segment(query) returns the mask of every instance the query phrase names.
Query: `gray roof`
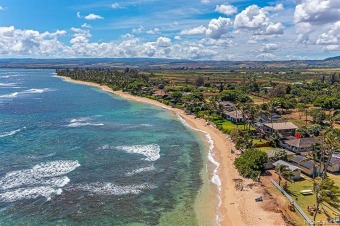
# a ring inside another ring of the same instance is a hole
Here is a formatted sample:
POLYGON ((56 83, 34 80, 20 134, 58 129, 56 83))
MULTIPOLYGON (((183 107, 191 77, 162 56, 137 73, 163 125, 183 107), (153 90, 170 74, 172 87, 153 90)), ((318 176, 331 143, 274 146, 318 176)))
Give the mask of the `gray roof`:
POLYGON ((290 170, 294 171, 300 169, 300 168, 289 163, 282 160, 279 160, 273 163, 274 166, 283 165, 287 166, 290 170))
POLYGON ((235 106, 235 104, 229 101, 222 101, 218 103, 221 105, 226 106, 235 106))
POLYGON ((306 168, 311 169, 315 168, 315 166, 313 162, 314 161, 309 160, 309 159, 303 156, 299 156, 299 155, 297 156, 290 161, 297 163, 295 164, 297 164, 306 168))
POLYGON ((318 142, 317 141, 315 138, 311 137, 307 138, 302 138, 298 139, 294 138, 284 141, 284 142, 290 146, 296 147, 299 148, 307 148, 311 147, 318 142))
POLYGON ((275 157, 276 152, 283 151, 285 151, 287 155, 287 156, 294 155, 295 153, 288 150, 282 149, 278 150, 278 149, 274 150, 271 150, 267 151, 268 157, 268 158, 272 158, 275 157))
POLYGON ((225 112, 225 114, 233 118, 238 119, 243 119, 243 115, 242 111, 236 110, 238 111, 225 112))
POLYGON ((294 124, 291 122, 285 122, 281 123, 264 123, 263 125, 267 127, 272 128, 275 130, 280 130, 293 129, 297 129, 298 127, 294 124))

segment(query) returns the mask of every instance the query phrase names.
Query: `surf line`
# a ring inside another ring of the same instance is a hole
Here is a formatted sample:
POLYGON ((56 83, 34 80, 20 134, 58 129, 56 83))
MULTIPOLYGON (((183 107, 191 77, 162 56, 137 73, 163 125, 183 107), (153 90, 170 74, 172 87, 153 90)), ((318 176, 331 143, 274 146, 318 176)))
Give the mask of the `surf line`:
POLYGON ((205 134, 206 137, 209 144, 209 148, 208 159, 215 167, 213 171, 213 175, 209 181, 216 185, 218 192, 217 196, 218 200, 218 205, 216 208, 217 214, 215 220, 216 225, 221 226, 220 222, 222 221, 223 217, 220 213, 220 209, 222 205, 222 197, 221 199, 222 193, 222 186, 220 178, 218 175, 218 172, 220 167, 220 163, 214 159, 213 155, 214 143, 214 142, 211 137, 210 133, 206 132, 206 131, 195 128, 189 125, 183 118, 183 117, 176 113, 177 117, 181 121, 183 125, 195 131, 201 132, 201 133, 205 134))

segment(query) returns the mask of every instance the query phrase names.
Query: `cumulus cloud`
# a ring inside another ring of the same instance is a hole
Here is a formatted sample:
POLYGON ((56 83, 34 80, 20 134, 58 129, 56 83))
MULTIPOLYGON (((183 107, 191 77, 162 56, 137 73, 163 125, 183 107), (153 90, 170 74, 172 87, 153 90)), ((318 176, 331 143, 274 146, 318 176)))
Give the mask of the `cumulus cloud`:
POLYGON ((104 19, 104 17, 102 17, 102 16, 91 13, 83 18, 87 19, 85 20, 93 20, 104 19))
POLYGON ((236 13, 237 13, 237 8, 231 5, 226 4, 224 5, 217 5, 215 9, 215 11, 226 15, 232 15, 236 13))
POLYGON ((3 11, 4 9, 4 7, 0 6, 0 11, 3 11))
POLYGON ((265 60, 272 60, 276 58, 276 55, 269 53, 263 53, 258 55, 257 54, 256 59, 265 60))
POLYGON ((160 29, 158 28, 153 28, 155 29, 151 29, 146 32, 148 34, 159 34, 160 33, 160 29))
POLYGON ((206 32, 206 27, 205 27, 201 25, 201 26, 189 29, 186 29, 182 30, 180 34, 183 35, 194 35, 205 34, 206 32))
POLYGON ((252 30, 255 35, 278 35, 283 34, 284 27, 281 22, 273 23, 268 16, 269 12, 274 11, 282 10, 283 8, 282 3, 274 7, 267 7, 261 8, 256 5, 252 5, 248 7, 240 13, 236 15, 234 23, 234 29, 252 30))
POLYGON ((340 21, 337 22, 330 26, 330 29, 326 32, 321 34, 318 38, 316 42, 316 44, 323 45, 327 45, 322 49, 325 51, 336 51, 340 50, 339 45, 340 47, 340 21))
POLYGON ((209 4, 210 2, 210 0, 201 0, 201 3, 205 4, 209 4))
POLYGON ((177 40, 181 40, 182 39, 181 36, 175 36, 174 39, 177 40))
POLYGON ((82 18, 81 13, 79 12, 77 12, 77 18, 82 18))
MULTIPOLYGON (((336 42, 335 32, 334 28, 340 20, 340 7, 339 0, 300 0, 299 4, 296 5, 294 15, 294 21, 296 26, 296 30, 298 34, 298 42, 306 44, 310 42, 310 34, 321 28, 327 27, 331 30, 322 34, 316 41, 317 44, 323 45, 329 43, 331 44, 336 42)), ((334 48, 333 46, 329 49, 334 48)))
POLYGON ((139 34, 140 34, 146 29, 142 26, 138 27, 140 28, 134 28, 132 29, 132 33, 139 34))
POLYGON ((53 32, 47 32, 41 33, 37 31, 31 30, 25 30, 17 29, 13 26, 8 27, 0 27, 0 54, 8 54, 31 55, 37 55, 41 54, 48 55, 59 55, 63 48, 63 44, 57 40, 57 38, 66 34, 66 31, 60 30, 53 32))
POLYGON ((170 38, 164 37, 159 37, 156 42, 158 46, 163 47, 170 47, 172 45, 171 40, 170 38))
POLYGON ((89 38, 92 37, 92 36, 88 30, 86 30, 78 28, 73 28, 72 26, 71 31, 73 31, 74 32, 73 37, 70 41, 71 44, 82 43, 87 43, 89 42, 89 38))
POLYGON ((217 39, 226 34, 227 34, 228 30, 231 26, 232 25, 232 21, 228 18, 219 17, 218 19, 212 19, 209 23, 207 27, 201 26, 194 28, 189 29, 185 29, 181 31, 181 35, 197 35, 204 34, 211 38, 216 39, 217 39))
POLYGON ((264 44, 260 51, 265 52, 273 51, 279 49, 279 46, 277 44, 273 43, 267 43, 269 44, 264 44))
POLYGON ((92 28, 92 26, 86 23, 85 23, 80 26, 83 28, 88 28, 88 29, 92 28))

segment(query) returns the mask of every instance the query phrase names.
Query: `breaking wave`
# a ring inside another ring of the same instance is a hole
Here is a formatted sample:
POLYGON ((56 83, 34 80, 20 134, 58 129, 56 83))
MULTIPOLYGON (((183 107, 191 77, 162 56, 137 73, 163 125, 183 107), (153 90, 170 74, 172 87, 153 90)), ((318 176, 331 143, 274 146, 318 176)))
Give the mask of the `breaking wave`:
POLYGON ((41 187, 25 188, 20 188, 15 190, 2 193, 0 193, 0 202, 12 202, 25 199, 35 199, 41 196, 45 197, 49 201, 53 195, 59 195, 63 192, 61 188, 55 188, 43 186, 39 186, 41 187))
POLYGON ((75 127, 90 126, 104 126, 104 124, 102 123, 96 123, 92 122, 97 116, 90 116, 88 117, 84 117, 72 119, 71 118, 70 123, 65 127, 77 128, 75 127))
POLYGON ((45 92, 56 91, 53 89, 48 88, 45 88, 41 89, 30 89, 18 92, 12 92, 14 93, 0 95, 0 98, 13 98, 17 97, 21 95, 30 94, 37 94, 35 93, 40 94, 45 92))
POLYGON ((134 153, 144 155, 146 158, 143 160, 150 161, 155 161, 159 159, 160 157, 160 146, 156 144, 153 144, 149 145, 141 145, 125 146, 121 146, 115 147, 116 149, 125 151, 129 153, 134 153))
POLYGON ((155 170, 155 169, 154 165, 152 165, 150 166, 141 168, 130 171, 126 173, 125 172, 125 176, 131 176, 145 172, 149 172, 155 170))
POLYGON ((79 161, 64 160, 59 161, 55 161, 43 163, 36 165, 31 169, 14 171, 7 173, 4 177, 0 178, 0 191, 4 191, 0 195, 0 201, 8 201, 10 202, 23 199, 28 199, 35 198, 39 196, 49 197, 53 194, 61 193, 61 188, 68 184, 71 180, 66 176, 62 176, 74 170, 80 166, 79 161), (17 190, 10 190, 15 189, 17 190))
POLYGON ((26 127, 23 127, 23 128, 15 130, 8 132, 6 132, 2 134, 0 134, 0 138, 6 137, 14 135, 18 133, 24 129, 26 129, 26 127))
POLYGON ((144 184, 136 185, 122 186, 116 185, 112 183, 105 183, 97 182, 95 183, 85 184, 81 184, 76 187, 77 190, 87 191, 88 192, 101 195, 122 195, 135 194, 135 195, 139 194, 145 190, 148 190, 158 188, 154 185, 145 183, 144 184))

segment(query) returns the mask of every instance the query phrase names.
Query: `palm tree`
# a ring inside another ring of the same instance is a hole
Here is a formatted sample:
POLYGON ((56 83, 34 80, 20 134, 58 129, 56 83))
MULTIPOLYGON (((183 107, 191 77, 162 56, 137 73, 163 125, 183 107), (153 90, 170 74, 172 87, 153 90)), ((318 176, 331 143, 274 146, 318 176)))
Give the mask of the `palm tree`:
POLYGON ((334 181, 332 179, 328 178, 323 179, 321 178, 317 178, 317 185, 315 190, 316 198, 316 208, 314 214, 314 222, 316 219, 316 217, 319 210, 320 204, 324 203, 328 203, 329 205, 337 208, 339 207, 340 199, 339 200, 340 192, 340 188, 336 186, 334 181))
POLYGON ((282 164, 278 164, 280 165, 277 165, 275 169, 279 177, 279 186, 283 177, 285 179, 287 180, 290 180, 291 177, 295 175, 294 174, 292 170, 287 166, 282 164))

